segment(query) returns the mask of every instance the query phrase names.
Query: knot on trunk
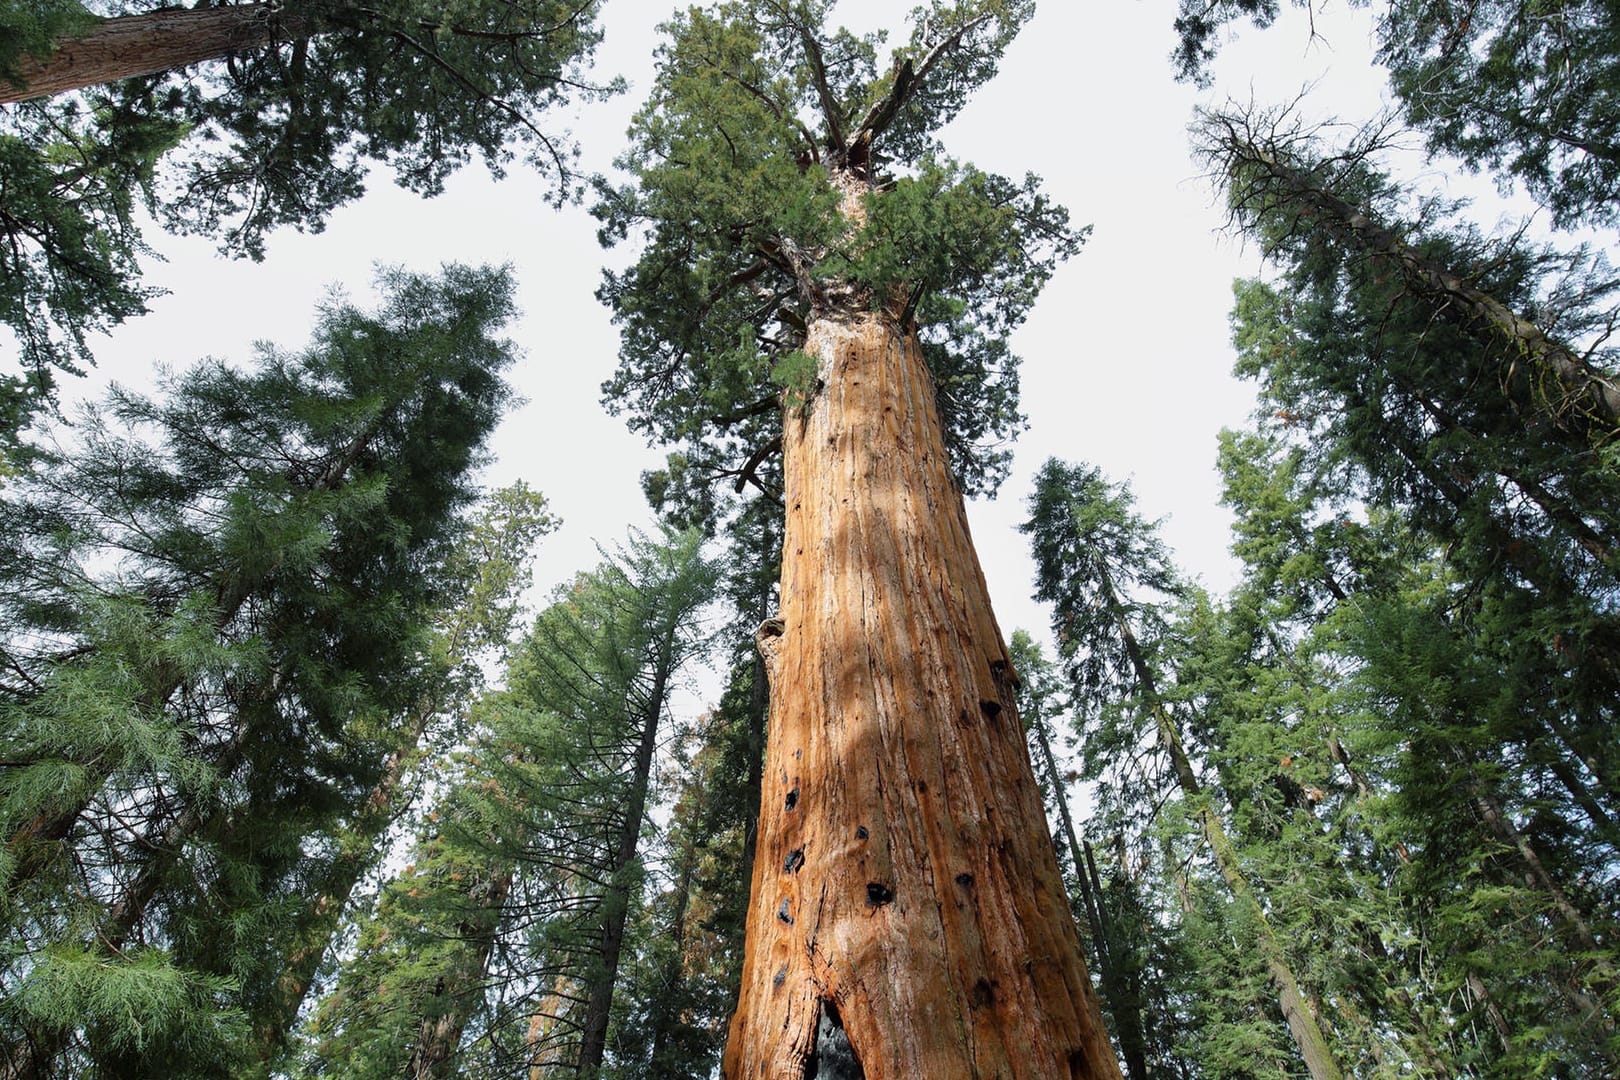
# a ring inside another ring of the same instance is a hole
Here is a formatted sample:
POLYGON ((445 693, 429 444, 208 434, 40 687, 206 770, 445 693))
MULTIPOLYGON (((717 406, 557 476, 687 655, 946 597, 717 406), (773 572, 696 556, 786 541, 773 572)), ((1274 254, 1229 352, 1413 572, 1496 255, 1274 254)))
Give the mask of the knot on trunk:
POLYGON ((781 639, 785 632, 785 623, 780 617, 773 617, 765 620, 757 628, 755 636, 756 647, 765 661, 768 673, 773 678, 778 664, 781 645, 781 639))

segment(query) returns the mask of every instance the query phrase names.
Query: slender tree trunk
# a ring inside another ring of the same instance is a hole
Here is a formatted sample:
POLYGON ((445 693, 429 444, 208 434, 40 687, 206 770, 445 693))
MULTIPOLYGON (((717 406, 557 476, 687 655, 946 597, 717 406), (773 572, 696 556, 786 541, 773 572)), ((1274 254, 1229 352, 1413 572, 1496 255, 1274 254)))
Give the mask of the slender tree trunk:
MULTIPOLYGON (((1515 849, 1524 867, 1527 881, 1546 896, 1568 929, 1572 945, 1589 956, 1594 982, 1604 989, 1615 986, 1617 974, 1603 952, 1589 923, 1551 874, 1535 849, 1513 823, 1501 805, 1478 777, 1472 777, 1472 783, 1475 807, 1488 828, 1502 841, 1515 849)), ((1598 1005, 1581 993, 1579 1003, 1590 1011, 1598 1010, 1598 1005)))
POLYGON ((1597 802, 1586 783, 1562 755, 1562 747, 1548 745, 1545 763, 1550 772, 1559 780, 1574 801, 1586 815, 1592 827, 1612 849, 1620 852, 1620 826, 1602 805, 1597 802))
POLYGON ((1103 584, 1141 690, 1155 718, 1160 735, 1166 746, 1178 782, 1196 811, 1216 865, 1233 896, 1253 920, 1259 949, 1278 994, 1278 1003, 1312 1080, 1344 1080, 1309 999, 1302 989, 1260 903, 1249 884, 1233 846, 1216 811, 1207 798, 1186 754, 1176 727, 1157 692, 1155 677, 1147 664, 1110 580, 1105 575, 1103 584))
MULTIPOLYGON (((1198 813, 1217 866, 1234 898, 1244 907, 1255 924, 1258 946, 1278 995, 1278 1003, 1310 1075, 1315 1080, 1343 1080, 1343 1074, 1333 1056, 1327 1038, 1318 1023, 1310 1002, 1300 986, 1265 913, 1241 869, 1236 852, 1213 808, 1205 805, 1198 813)), ((1173 744, 1172 757, 1185 763, 1178 738, 1173 744)), ((1189 797, 1201 800, 1200 787, 1186 788, 1189 797)))
POLYGON ((340 839, 342 848, 325 877, 324 883, 305 908, 304 926, 275 986, 275 999, 266 1006, 266 1016, 259 1031, 261 1060, 270 1062, 282 1051, 333 938, 338 931, 356 885, 378 859, 378 842, 401 809, 400 794, 407 789, 404 782, 421 740, 436 712, 437 702, 419 704, 399 745, 387 758, 383 772, 364 802, 361 813, 340 839))
POLYGON ((781 618, 760 628, 772 685, 769 734, 741 993, 723 1062, 729 1080, 822 1078, 1120 1078, 1089 983, 1014 702, 1013 674, 968 532, 963 502, 948 469, 934 390, 917 339, 884 314, 859 311, 815 318, 804 349, 818 359, 823 387, 784 418, 785 528, 781 618))
MULTIPOLYGON (((1115 1008, 1124 1011, 1135 1030, 1130 1037, 1137 1040, 1136 1048, 1125 1048, 1127 1059, 1133 1052, 1141 1056, 1141 1076, 1151 1076, 1146 1063, 1147 1047, 1159 1041, 1154 1037, 1155 1020, 1145 1009, 1146 998, 1142 981, 1142 967, 1136 943, 1150 933, 1137 901, 1135 888, 1124 868, 1124 850, 1121 844, 1120 865, 1116 880, 1132 925, 1129 937, 1118 931, 1118 922, 1103 902, 1105 891, 1091 841, 1086 839, 1082 844, 1093 894, 1098 898, 1098 912, 1109 959, 1115 1008)), ((1122 1035, 1122 1046, 1127 1038, 1122 1035)))
POLYGON ((124 79, 178 68, 310 34, 316 25, 313 18, 284 11, 281 4, 262 2, 190 9, 174 8, 107 19, 87 33, 58 41, 50 57, 21 56, 15 74, 21 85, 0 79, 0 103, 25 101, 124 79))
POLYGON ((1068 800, 1044 724, 1038 721, 1031 725, 1058 810, 1061 825, 1079 886, 1086 919, 1091 931, 1094 957, 1128 1076, 1133 1080, 1148 1080, 1145 1045, 1140 1015, 1124 990, 1122 975, 1112 953, 1113 939, 1105 923, 1100 882, 1091 859, 1089 841, 1082 850, 1069 808, 1068 800))
POLYGON ((1487 1017, 1498 1037, 1502 1050, 1508 1053, 1511 1049, 1512 1031, 1499 1007, 1480 976, 1470 969, 1464 976, 1471 994, 1484 1007, 1487 1017))
POLYGON ((664 655, 657 659, 652 688, 646 703, 624 817, 616 843, 607 893, 604 898, 599 961, 589 985, 582 1026, 578 1070, 586 1076, 593 1076, 603 1061, 611 1007, 625 935, 630 898, 626 876, 637 855, 653 759, 673 655, 673 629, 662 645, 664 655))
MULTIPOLYGON (((663 973, 664 986, 672 991, 685 980, 686 920, 697 857, 695 846, 688 835, 682 846, 676 875, 669 930, 673 947, 663 973)), ((652 1069, 656 1070, 663 1066, 669 1052, 669 1042, 680 1017, 664 1002, 654 1003, 653 1032, 650 1055, 652 1069)))
POLYGON ((1100 913, 1099 900, 1094 892, 1082 849, 1072 819, 1054 754, 1042 723, 1038 721, 1029 727, 1036 739, 1043 767, 1058 810, 1060 823, 1079 887, 1085 918, 1091 932, 1093 953, 1104 985, 1108 985, 1109 973, 1108 946, 1100 913))
POLYGON ((479 878, 468 891, 469 911, 458 928, 459 953, 450 971, 439 983, 419 1025, 416 1042, 402 1075, 410 1080, 444 1080, 454 1074, 453 1061, 467 1024, 483 998, 481 992, 513 879, 512 867, 508 865, 479 878))
POLYGON ((1600 749, 1592 745, 1593 740, 1583 737, 1585 733, 1573 727, 1563 717, 1552 711, 1548 715, 1549 727, 1568 751, 1583 764, 1607 802, 1611 805, 1620 805, 1620 776, 1616 775, 1613 766, 1614 751, 1610 748, 1600 749))

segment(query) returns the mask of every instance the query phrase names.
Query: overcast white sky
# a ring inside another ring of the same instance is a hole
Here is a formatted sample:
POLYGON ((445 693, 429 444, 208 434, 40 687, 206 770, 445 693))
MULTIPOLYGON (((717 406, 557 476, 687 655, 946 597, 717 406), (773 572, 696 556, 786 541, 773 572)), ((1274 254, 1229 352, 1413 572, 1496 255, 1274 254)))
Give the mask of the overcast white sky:
MULTIPOLYGON (((1221 205, 1188 156, 1185 129, 1196 101, 1286 101, 1314 82, 1306 113, 1364 120, 1379 108, 1383 76, 1371 68, 1367 19, 1338 0, 1316 13, 1314 42, 1303 16, 1291 10, 1269 31, 1247 30, 1224 50, 1209 92, 1175 84, 1169 67, 1175 0, 1047 1, 1007 55, 1001 74, 945 133, 955 156, 1010 176, 1036 171, 1077 222, 1094 224, 1091 242, 1055 278, 1017 338, 1029 428, 1019 443, 1015 468, 998 501, 971 506, 972 527, 1005 633, 1022 626, 1044 636, 1047 615, 1029 600, 1032 572, 1019 524, 1033 471, 1049 455, 1094 462, 1116 479, 1130 479, 1146 516, 1166 518, 1165 535, 1182 566, 1219 590, 1233 581, 1214 463, 1216 431, 1243 422, 1252 402, 1248 389, 1232 379, 1227 323, 1232 278, 1258 272, 1257 255, 1223 232, 1221 205)), ((527 353, 514 379, 528 403, 508 417, 495 440, 490 486, 522 478, 549 496, 566 525, 543 545, 537 577, 542 588, 596 562, 595 543, 620 539, 628 526, 651 524, 637 477, 662 459, 600 408, 598 387, 615 366, 616 332, 593 296, 604 258, 584 207, 555 211, 541 202, 539 185, 517 171, 495 184, 476 166, 453 178, 444 196, 424 202, 379 177, 366 199, 337 213, 323 234, 277 233, 262 264, 222 260, 204 240, 148 236, 167 261, 151 266, 149 281, 172 291, 96 348, 100 366, 71 396, 95 396, 109 378, 139 386, 157 361, 181 367, 205 355, 245 359, 255 339, 296 347, 305 341, 316 301, 335 282, 364 302, 374 263, 429 270, 446 261, 514 263, 525 316, 510 331, 527 353)), ((570 121, 590 168, 605 169, 622 147, 627 118, 648 86, 655 25, 674 9, 670 0, 608 0, 598 72, 629 78, 629 94, 580 112, 570 121)), ((903 40, 904 1, 846 2, 840 11, 855 30, 887 26, 903 40)))

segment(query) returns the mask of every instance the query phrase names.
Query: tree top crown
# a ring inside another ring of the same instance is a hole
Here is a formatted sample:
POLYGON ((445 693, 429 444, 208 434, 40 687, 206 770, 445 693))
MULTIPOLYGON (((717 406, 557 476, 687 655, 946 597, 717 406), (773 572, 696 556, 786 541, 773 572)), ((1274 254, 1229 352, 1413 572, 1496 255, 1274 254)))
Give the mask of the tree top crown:
MULTIPOLYGON (((831 0, 730 0, 678 13, 668 24, 651 95, 631 125, 631 147, 619 164, 636 178, 633 187, 599 189, 604 243, 636 236, 643 248, 634 267, 609 275, 601 293, 623 330, 620 372, 603 387, 610 408, 632 411, 632 425, 662 441, 710 445, 686 454, 688 464, 715 454, 751 460, 738 482, 754 478, 755 451, 771 437, 777 387, 802 399, 790 377, 810 322, 836 311, 878 310, 918 333, 935 379, 956 473, 967 490, 992 490, 1006 467, 1004 446, 1022 425, 1016 402, 1016 358, 1005 345, 1054 269, 1083 239, 1033 176, 1011 180, 945 158, 935 134, 994 73, 1011 40, 1035 10, 1031 0, 935 0, 912 11, 910 35, 883 66, 879 58, 887 36, 825 29, 831 0)), ((740 473, 705 466, 710 477, 740 473)))

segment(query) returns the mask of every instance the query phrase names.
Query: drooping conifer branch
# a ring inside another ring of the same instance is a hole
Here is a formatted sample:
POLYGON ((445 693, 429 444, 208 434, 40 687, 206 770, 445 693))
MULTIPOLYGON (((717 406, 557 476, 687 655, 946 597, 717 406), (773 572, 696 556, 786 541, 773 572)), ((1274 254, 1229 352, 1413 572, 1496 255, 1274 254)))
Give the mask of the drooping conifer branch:
MULTIPOLYGON (((1235 112, 1205 112, 1202 119, 1203 148, 1228 187, 1235 212, 1252 221, 1294 213, 1332 234, 1345 244, 1387 264, 1437 312, 1451 306, 1503 343, 1505 360, 1504 383, 1535 402, 1557 425, 1578 430, 1594 429, 1600 439, 1620 433, 1620 382, 1566 343, 1551 338, 1531 320, 1515 312, 1454 269, 1437 262, 1403 240, 1395 229, 1380 222, 1372 211, 1335 194, 1325 176, 1337 159, 1314 161, 1293 151, 1304 136, 1278 131, 1274 122, 1235 112)), ((1340 164, 1366 158, 1371 146, 1354 149, 1340 164)))

